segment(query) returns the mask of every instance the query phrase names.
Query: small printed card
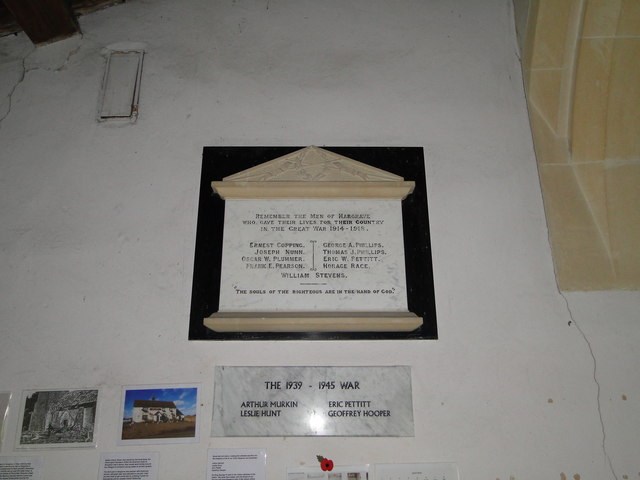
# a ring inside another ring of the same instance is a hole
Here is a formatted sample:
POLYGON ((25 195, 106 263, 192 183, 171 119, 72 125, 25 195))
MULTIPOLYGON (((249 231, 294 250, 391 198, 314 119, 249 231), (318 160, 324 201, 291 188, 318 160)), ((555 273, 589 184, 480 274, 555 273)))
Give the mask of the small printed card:
POLYGON ((266 453, 264 450, 252 449, 210 449, 208 453, 209 459, 207 473, 207 480, 265 480, 266 476, 266 453))
POLYGON ((42 463, 43 461, 41 456, 0 456, 0 480, 14 480, 18 479, 23 480, 42 480, 43 476, 42 471, 42 463))
POLYGON ((109 453, 101 455, 101 460, 98 480, 119 480, 123 479, 130 480, 157 480, 158 474, 159 453, 155 452, 137 452, 133 453, 109 453))

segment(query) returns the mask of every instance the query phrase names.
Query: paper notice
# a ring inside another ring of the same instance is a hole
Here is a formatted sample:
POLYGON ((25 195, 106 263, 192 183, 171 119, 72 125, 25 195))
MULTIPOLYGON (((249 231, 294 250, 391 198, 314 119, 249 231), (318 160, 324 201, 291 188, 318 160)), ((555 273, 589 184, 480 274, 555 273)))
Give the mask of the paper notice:
POLYGON ((0 458, 0 480, 42 480, 42 457, 38 456, 5 456, 0 458))
POLYGON ((102 455, 98 480, 156 480, 158 476, 158 469, 159 453, 155 452, 137 452, 135 453, 111 453, 102 455))
POLYGON ((209 449, 209 460, 207 474, 207 480, 265 480, 266 476, 266 453, 264 450, 252 449, 209 449))

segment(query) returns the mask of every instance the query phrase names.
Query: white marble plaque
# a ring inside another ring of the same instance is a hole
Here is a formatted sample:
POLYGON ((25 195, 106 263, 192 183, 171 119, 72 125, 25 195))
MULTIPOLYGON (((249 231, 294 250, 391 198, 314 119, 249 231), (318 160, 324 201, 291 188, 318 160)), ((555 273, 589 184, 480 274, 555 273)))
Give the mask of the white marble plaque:
POLYGON ((211 436, 414 436, 410 366, 334 367, 240 367, 218 366, 215 372, 214 410, 211 436))
POLYGON ((227 200, 225 207, 225 222, 219 311, 407 311, 407 303, 401 204, 400 200, 362 199, 352 200, 328 199, 318 200, 263 199, 259 200, 227 200))

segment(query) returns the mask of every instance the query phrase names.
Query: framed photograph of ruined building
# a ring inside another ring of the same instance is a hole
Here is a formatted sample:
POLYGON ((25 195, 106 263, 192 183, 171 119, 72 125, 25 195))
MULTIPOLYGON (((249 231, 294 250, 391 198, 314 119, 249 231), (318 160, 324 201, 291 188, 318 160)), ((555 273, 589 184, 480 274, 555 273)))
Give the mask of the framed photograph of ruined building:
POLYGON ((171 443, 196 443, 199 439, 199 386, 195 384, 166 384, 164 385, 150 385, 128 386, 123 387, 120 429, 118 445, 164 444, 171 443))
POLYGON ((205 147, 203 153, 189 335, 191 340, 396 339, 437 339, 437 332, 423 150, 418 147, 313 147, 205 147))
POLYGON ((6 392, 0 391, 0 450, 1 452, 4 435, 4 427, 7 416, 9 409, 9 404, 11 397, 11 392, 6 392))
POLYGON ((31 390, 23 392, 16 443, 16 449, 43 448, 63 448, 96 447, 96 423, 99 391, 95 389, 61 389, 59 390, 31 390))

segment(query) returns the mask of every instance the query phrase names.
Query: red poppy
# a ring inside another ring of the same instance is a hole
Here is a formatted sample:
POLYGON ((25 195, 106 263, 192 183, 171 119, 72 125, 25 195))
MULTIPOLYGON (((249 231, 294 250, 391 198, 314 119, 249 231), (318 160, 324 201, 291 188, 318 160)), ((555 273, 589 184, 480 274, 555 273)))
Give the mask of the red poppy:
POLYGON ((320 466, 323 471, 329 471, 333 470, 334 466, 334 462, 319 455, 317 455, 317 458, 320 463, 320 466))

